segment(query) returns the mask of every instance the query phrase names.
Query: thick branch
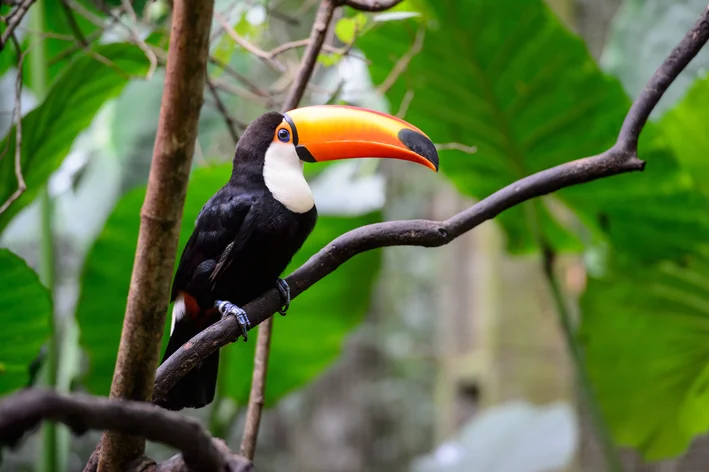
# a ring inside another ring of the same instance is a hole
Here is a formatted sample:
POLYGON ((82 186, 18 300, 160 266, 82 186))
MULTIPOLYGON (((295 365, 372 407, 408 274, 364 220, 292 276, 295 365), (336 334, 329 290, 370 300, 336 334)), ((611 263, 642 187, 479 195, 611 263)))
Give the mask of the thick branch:
MULTIPOLYGON (((112 430, 134 435, 139 434, 151 440, 165 444, 180 450, 185 463, 196 470, 223 472, 227 463, 234 463, 235 459, 228 449, 217 447, 213 439, 197 420, 177 413, 168 411, 151 404, 83 395, 66 396, 51 391, 35 390, 25 390, 4 399, 0 405, 0 443, 14 445, 29 431, 33 429, 44 420, 64 423, 76 434, 80 435, 89 430, 112 430)), ((250 462, 242 458, 238 458, 243 466, 240 470, 250 470, 250 462)))
MULTIPOLYGON (((203 99, 208 53, 208 37, 212 18, 213 0, 193 1, 178 0, 174 3, 164 91, 156 140, 145 200, 141 212, 141 224, 119 350, 110 397, 142 401, 150 400, 164 325, 186 191, 197 132, 197 124, 203 99)), ((144 438, 115 433, 106 433, 103 437, 98 469, 106 472, 121 471, 125 463, 141 455, 145 446, 144 438)))
POLYGON ((13 11, 10 12, 5 19, 6 23, 6 28, 0 36, 0 50, 1 52, 12 36, 15 30, 20 24, 23 18, 35 0, 22 0, 13 11))
MULTIPOLYGON (((568 162, 521 179, 496 192, 469 208, 445 221, 418 220, 385 222, 357 228, 337 238, 310 259, 286 279, 291 288, 291 297, 295 298, 356 254, 383 247, 398 245, 432 247, 443 245, 508 209, 530 199, 548 194, 563 188, 623 173, 642 170, 645 163, 637 158, 637 141, 649 114, 671 82, 709 39, 709 8, 658 69, 628 112, 616 143, 612 148, 598 155, 568 162)), ((222 346, 239 339, 240 329, 233 317, 229 317, 201 332, 158 368, 153 399, 160 398, 181 378, 199 362, 222 346)), ((252 324, 257 325, 276 312, 280 304, 280 296, 277 290, 273 289, 244 307, 252 324)))

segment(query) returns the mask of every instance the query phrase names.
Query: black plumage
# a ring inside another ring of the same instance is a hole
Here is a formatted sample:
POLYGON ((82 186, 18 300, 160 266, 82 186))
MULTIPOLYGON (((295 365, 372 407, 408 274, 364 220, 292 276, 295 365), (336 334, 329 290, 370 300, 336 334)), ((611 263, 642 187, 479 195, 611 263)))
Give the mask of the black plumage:
MULTIPOLYGON (((176 323, 163 358, 163 362, 186 342, 199 332, 220 319, 221 315, 214 306, 216 300, 226 300, 240 307, 276 286, 277 280, 313 229, 317 219, 316 206, 304 213, 295 213, 279 202, 269 190, 264 179, 264 155, 274 141, 274 133, 283 120, 283 115, 276 113, 266 113, 251 123, 237 144, 231 178, 203 207, 196 221, 194 230, 182 254, 172 287, 171 301, 175 301, 182 292, 188 299, 184 315, 176 323)), ((199 408, 211 402, 215 393, 219 355, 217 351, 182 378, 159 404, 166 408, 176 410, 187 407, 199 408)))

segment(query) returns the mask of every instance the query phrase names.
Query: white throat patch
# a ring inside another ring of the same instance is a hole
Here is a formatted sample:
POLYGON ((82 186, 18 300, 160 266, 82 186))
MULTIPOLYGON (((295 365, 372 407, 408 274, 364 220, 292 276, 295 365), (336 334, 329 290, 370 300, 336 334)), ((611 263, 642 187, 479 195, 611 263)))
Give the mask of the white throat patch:
POLYGON ((265 184, 276 200, 295 213, 305 213, 314 207, 314 200, 309 186, 303 174, 303 162, 299 159, 294 146, 290 143, 273 142, 266 152, 263 173, 265 184))

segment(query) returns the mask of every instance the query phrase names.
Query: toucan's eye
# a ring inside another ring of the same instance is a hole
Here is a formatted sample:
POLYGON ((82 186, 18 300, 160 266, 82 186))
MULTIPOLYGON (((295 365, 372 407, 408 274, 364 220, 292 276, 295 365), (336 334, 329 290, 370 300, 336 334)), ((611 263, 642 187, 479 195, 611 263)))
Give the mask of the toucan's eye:
POLYGON ((283 128, 282 128, 278 131, 277 136, 280 141, 285 143, 289 142, 290 138, 290 134, 288 130, 283 128))

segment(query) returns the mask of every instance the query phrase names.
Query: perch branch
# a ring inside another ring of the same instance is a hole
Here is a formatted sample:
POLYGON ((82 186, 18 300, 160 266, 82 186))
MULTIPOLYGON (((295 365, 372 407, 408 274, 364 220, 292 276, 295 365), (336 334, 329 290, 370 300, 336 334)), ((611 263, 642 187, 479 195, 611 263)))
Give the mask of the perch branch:
MULTIPOLYGON (((21 99, 22 88, 23 66, 24 55, 21 50, 21 45, 13 33, 10 37, 16 49, 17 58, 17 74, 15 86, 14 106, 13 111, 15 127, 14 170, 17 182, 17 188, 10 196, 0 207, 0 215, 4 212, 23 194, 26 189, 26 183, 23 176, 21 158, 22 136, 22 122, 21 99)), ((7 151, 7 147, 0 156, 0 161, 7 151)), ((7 143, 9 146, 9 138, 7 143)))
MULTIPOLYGON (((384 222, 357 228, 337 238, 312 257, 286 279, 291 288, 291 298, 296 297, 355 255, 370 250, 394 245, 433 247, 442 246, 506 210, 525 201, 571 186, 623 173, 643 170, 644 162, 637 158, 637 143, 642 128, 654 106, 673 80, 709 39, 709 9, 706 9, 693 27, 665 60, 638 97, 626 116, 617 140, 611 148, 600 154, 568 162, 523 178, 501 189, 467 209, 444 221, 417 220, 384 222)), ((157 372, 153 399, 160 398, 181 378, 198 363, 219 348, 238 339, 241 329, 232 316, 211 326, 193 338, 161 365, 157 372)), ((277 311, 281 302, 279 292, 273 289, 243 307, 254 327, 277 311)))
MULTIPOLYGON (((64 423, 76 434, 80 435, 89 430, 111 430, 133 435, 139 434, 151 440, 172 446, 181 451, 184 463, 196 470, 220 472, 225 471, 225 465, 235 460, 228 449, 217 447, 213 439, 197 420, 177 413, 168 411, 151 404, 83 395, 62 395, 51 391, 28 389, 6 398, 0 404, 0 443, 14 445, 29 431, 45 420, 64 423)), ((248 470, 251 466, 249 461, 239 458, 243 466, 241 470, 248 470)))
MULTIPOLYGON (((116 365, 111 390, 111 397, 141 401, 150 400, 164 325, 186 191, 197 133, 198 120, 204 97, 209 32, 214 4, 213 0, 197 2, 178 0, 174 2, 164 90, 157 133, 145 199, 141 212, 141 221, 138 242, 116 365)), ((125 463, 142 455, 145 445, 144 438, 107 431, 102 438, 98 467, 103 472, 123 471, 125 463)))

